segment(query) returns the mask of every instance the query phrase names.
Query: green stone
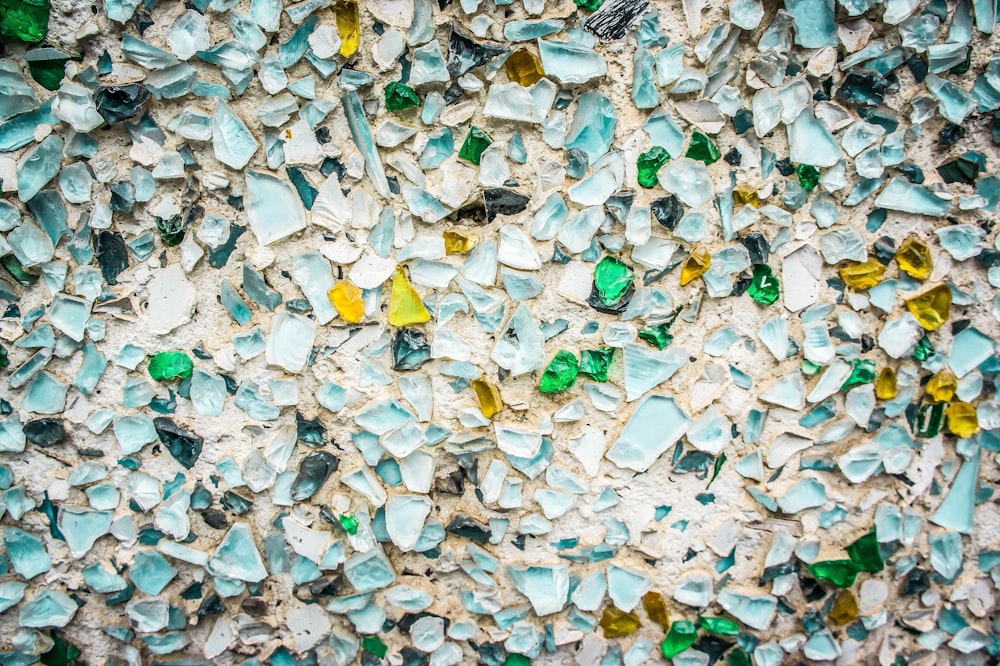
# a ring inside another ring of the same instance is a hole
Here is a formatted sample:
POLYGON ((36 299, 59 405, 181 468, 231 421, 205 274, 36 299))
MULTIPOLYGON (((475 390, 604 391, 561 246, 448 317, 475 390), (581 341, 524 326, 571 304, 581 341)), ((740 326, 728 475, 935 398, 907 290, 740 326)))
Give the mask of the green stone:
POLYGON ((604 382, 608 381, 608 372, 615 351, 613 347, 606 347, 597 349, 581 351, 580 366, 580 373, 586 377, 595 381, 604 382))
POLYGON ((182 380, 191 377, 193 368, 193 361, 187 354, 181 351, 169 351, 156 354, 149 362, 148 369, 150 376, 157 381, 172 381, 178 379, 182 380))
POLYGON ((621 301, 631 288, 635 277, 633 272, 629 266, 615 257, 607 256, 596 265, 594 276, 594 283, 602 303, 608 307, 613 307, 621 301))
POLYGON ((829 560, 825 561, 819 561, 808 565, 810 572, 819 580, 828 582, 840 588, 846 588, 853 585, 859 570, 856 564, 850 560, 829 560))
POLYGON ((593 12, 600 8, 604 0, 574 0, 576 6, 580 8, 588 11, 593 12))
POLYGON ((421 106, 421 100, 415 89, 399 82, 393 81, 388 84, 385 89, 385 99, 387 111, 395 112, 400 111, 415 107, 421 106))
POLYGON ((686 155, 689 158, 701 161, 707 165, 711 164, 719 160, 721 157, 720 151, 712 139, 707 135, 696 128, 693 132, 686 155))
POLYGON ((384 658, 387 652, 388 646, 377 636, 369 635, 362 638, 362 646, 364 650, 374 655, 380 659, 384 658))
POLYGON ((735 636, 739 634, 740 629, 739 624, 726 618, 716 617, 699 616, 699 625, 707 631, 722 636, 735 636))
POLYGON ((539 390, 543 393, 555 393, 563 391, 573 386, 576 380, 580 368, 578 360, 574 354, 566 350, 560 350, 553 358, 546 368, 540 381, 539 390))
POLYGON ((914 359, 922 362, 925 361, 933 355, 936 351, 932 343, 928 337, 925 334, 920 340, 912 355, 914 359))
POLYGON ((796 167, 796 171, 800 185, 807 191, 812 191, 818 185, 820 177, 820 172, 816 167, 806 164, 801 164, 796 167))
POLYGON ((358 528, 358 520, 353 515, 341 514, 339 516, 340 523, 343 528, 348 534, 353 535, 357 534, 358 528))
POLYGON ((7 350, 0 345, 0 368, 9 367, 9 360, 7 350))
POLYGON ((876 531, 874 530, 861 537, 845 548, 851 561, 863 572, 877 573, 884 569, 884 563, 881 553, 876 531))
POLYGON ((491 138, 482 130, 472 125, 459 152, 459 157, 475 164, 479 165, 481 161, 481 157, 483 153, 492 143, 491 138))
POLYGON ((48 30, 50 4, 48 0, 0 0, 0 37, 15 39, 28 43, 38 43, 46 37, 48 30))
POLYGON ((758 264, 754 266, 753 277, 751 284, 748 289, 748 293, 754 301, 767 306, 771 305, 777 300, 781 293, 779 280, 775 277, 771 268, 765 264, 758 264))
POLYGON ((915 433, 918 437, 927 438, 937 436, 940 432, 944 421, 945 403, 924 404, 918 411, 915 426, 915 433))
POLYGON ((697 639, 697 629, 693 622, 686 620, 680 620, 672 623, 669 631, 661 646, 662 653, 666 659, 671 659, 693 645, 697 639))
POLYGON ((851 374, 841 387, 840 391, 846 391, 855 386, 874 382, 876 375, 876 365, 874 361, 869 359, 858 359, 853 362, 851 374))
POLYGON ((801 370, 805 376, 810 377, 817 375, 823 367, 822 365, 812 362, 807 359, 802 361, 801 370))
POLYGON ((665 349, 672 341, 674 336, 669 332, 673 322, 644 327, 639 333, 639 338, 647 342, 661 350, 665 349))
POLYGON ((656 186, 658 182, 657 175, 658 171, 669 161, 671 157, 664 147, 655 146, 648 151, 640 154, 637 160, 638 174, 638 183, 643 187, 648 188, 652 188, 656 186))

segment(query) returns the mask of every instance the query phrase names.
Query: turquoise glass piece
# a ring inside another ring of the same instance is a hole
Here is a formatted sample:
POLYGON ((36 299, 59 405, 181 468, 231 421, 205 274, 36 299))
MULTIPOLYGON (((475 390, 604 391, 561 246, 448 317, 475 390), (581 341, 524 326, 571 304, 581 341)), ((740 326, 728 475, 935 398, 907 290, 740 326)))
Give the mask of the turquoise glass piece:
POLYGON ((18 622, 21 626, 31 628, 64 627, 72 620, 78 608, 77 603, 68 595, 59 591, 41 587, 31 599, 21 606, 18 622))
MULTIPOLYGON (((551 40, 538 40, 538 44, 543 68, 547 75, 554 77, 562 84, 583 84, 595 78, 603 76, 607 73, 608 69, 607 63, 603 56, 585 43, 575 42, 562 42, 551 40)), ((599 95, 595 90, 584 95, 593 93, 599 95)))
POLYGON ((7 554, 15 571, 19 575, 28 580, 51 569, 52 561, 42 541, 33 535, 20 529, 9 527, 4 530, 3 538, 7 554))
POLYGON ((31 149, 19 160, 17 172, 17 188, 18 198, 23 202, 27 202, 40 192, 59 172, 61 165, 64 143, 63 139, 55 135, 49 135, 39 145, 31 149))
POLYGON ((613 104, 607 97, 596 91, 589 91, 579 98, 576 111, 564 147, 582 150, 587 156, 591 166, 609 150, 617 127, 618 114, 613 104))
MULTIPOLYGON (((359 97, 355 91, 342 96, 341 100, 348 123, 355 145, 365 159, 365 170, 379 194, 385 197, 389 197, 390 193, 380 155, 375 143, 359 97)), ((447 76, 444 80, 448 80, 447 76)))
POLYGON ((214 575, 236 580, 254 583, 264 580, 267 575, 261 556, 256 547, 250 525, 237 521, 229 530, 208 562, 207 570, 214 575))

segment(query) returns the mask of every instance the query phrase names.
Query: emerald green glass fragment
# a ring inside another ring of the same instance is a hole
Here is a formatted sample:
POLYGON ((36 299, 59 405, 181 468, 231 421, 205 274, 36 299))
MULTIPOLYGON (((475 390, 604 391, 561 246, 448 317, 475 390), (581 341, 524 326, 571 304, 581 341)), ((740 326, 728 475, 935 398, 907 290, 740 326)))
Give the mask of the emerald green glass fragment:
POLYGON ((753 270, 753 276, 751 284, 747 291, 753 300, 763 305, 770 306, 777 300, 780 295, 780 283, 770 267, 765 264, 756 264, 753 270))
POLYGON ((482 154, 492 143, 491 138, 482 130, 472 125, 459 152, 459 157, 475 164, 480 165, 482 154))
POLYGON ((191 376, 193 369, 193 361, 187 354, 181 351, 168 351, 156 354, 149 362, 148 369, 150 376, 157 381, 172 381, 178 379, 186 379, 191 376))
POLYGON ((667 163, 671 157, 664 147, 654 146, 648 151, 640 154, 637 159, 637 164, 638 172, 637 179, 639 184, 643 187, 648 188, 652 188, 656 186, 658 182, 657 175, 661 167, 667 163))
POLYGON ((576 380, 580 368, 578 360, 574 354, 566 350, 560 350, 549 363, 544 372, 539 385, 539 390, 543 393, 555 393, 563 391, 573 386, 576 380))

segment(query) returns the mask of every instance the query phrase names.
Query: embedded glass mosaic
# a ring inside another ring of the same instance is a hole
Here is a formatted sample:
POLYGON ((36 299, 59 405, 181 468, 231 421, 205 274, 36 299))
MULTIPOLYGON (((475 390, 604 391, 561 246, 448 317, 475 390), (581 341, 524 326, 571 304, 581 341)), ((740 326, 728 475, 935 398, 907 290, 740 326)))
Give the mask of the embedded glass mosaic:
POLYGON ((1000 90, 996 3, 979 0, 681 0, 188 0, 0 0, 0 534, 0 664, 518 665, 531 663, 596 665, 995 664, 1000 650, 998 525, 1000 238, 996 232, 1000 90))

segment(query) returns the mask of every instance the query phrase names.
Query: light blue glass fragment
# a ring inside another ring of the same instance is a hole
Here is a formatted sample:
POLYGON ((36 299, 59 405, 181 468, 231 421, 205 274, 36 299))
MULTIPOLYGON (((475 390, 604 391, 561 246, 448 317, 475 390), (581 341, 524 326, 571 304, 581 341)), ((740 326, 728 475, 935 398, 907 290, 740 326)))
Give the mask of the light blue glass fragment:
POLYGON ((507 41, 516 42, 529 41, 561 32, 565 24, 564 20, 554 19, 525 20, 509 21, 504 23, 504 37, 507 41))
MULTIPOLYGON (((578 42, 562 42, 538 39, 538 44, 543 69, 548 76, 556 77, 561 84, 582 84, 593 79, 607 74, 607 63, 602 55, 586 44, 578 42)), ((584 94, 584 96, 591 94, 600 95, 595 90, 584 94)))
POLYGON ((28 580, 51 569, 52 561, 42 541, 33 535, 18 528, 9 527, 4 530, 3 538, 7 554, 16 573, 28 580))
POLYGON ((393 568, 381 548, 375 548, 364 553, 358 553, 348 559, 344 566, 344 574, 358 592, 362 593, 369 592, 389 586, 396 578, 393 568))
POLYGON ((617 111, 609 99, 597 91, 589 91, 580 97, 565 144, 566 148, 573 148, 583 151, 592 165, 610 149, 617 125, 617 111))
POLYGON ((508 567, 508 572, 518 591, 525 595, 531 603, 536 614, 541 617, 561 611, 567 603, 569 592, 569 579, 568 568, 564 565, 544 566, 508 567))
POLYGON ((38 145, 26 152, 18 162, 17 175, 17 186, 18 198, 23 202, 28 202, 47 184, 58 174, 61 165, 64 140, 55 134, 48 136, 38 145))
POLYGON ((910 213, 939 217, 946 215, 951 209, 951 202, 939 198, 922 186, 916 185, 901 177, 893 177, 876 199, 874 203, 878 207, 910 213))
POLYGON ((379 152, 376 146, 359 97, 356 92, 349 92, 341 98, 342 103, 355 144, 365 160, 365 170, 379 194, 387 198, 391 196, 379 152))
POLYGON ((67 625, 76 613, 78 605, 70 596, 60 591, 41 588, 36 593, 32 599, 21 606, 18 622, 23 627, 35 628, 54 627, 63 627, 67 625))
POLYGON ((671 395, 652 395, 639 403, 618 439, 614 442, 606 455, 607 459, 620 467, 637 471, 644 471, 685 433, 691 419, 683 411, 671 395))
POLYGON ((837 33, 837 27, 834 14, 834 3, 830 0, 785 0, 785 7, 791 15, 794 25, 795 44, 808 48, 821 48, 827 46, 837 46, 838 42, 837 33))

